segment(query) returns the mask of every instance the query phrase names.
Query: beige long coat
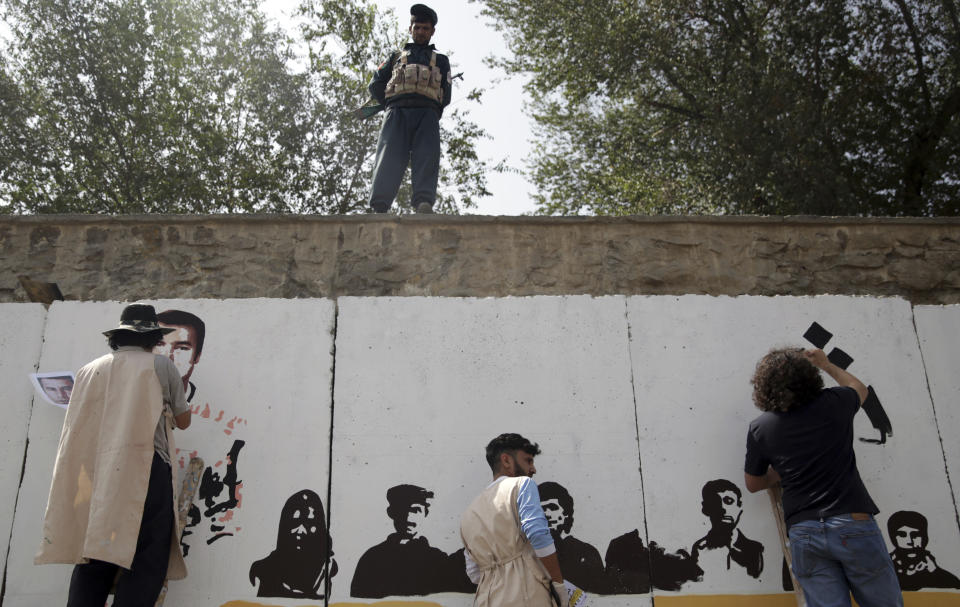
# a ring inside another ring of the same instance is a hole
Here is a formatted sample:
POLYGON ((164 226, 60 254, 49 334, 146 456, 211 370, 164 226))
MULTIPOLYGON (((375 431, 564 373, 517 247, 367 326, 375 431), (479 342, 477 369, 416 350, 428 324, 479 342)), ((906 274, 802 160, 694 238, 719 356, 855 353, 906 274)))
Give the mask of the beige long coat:
POLYGON ((550 592, 551 579, 521 529, 517 504, 517 495, 522 477, 504 479, 491 485, 474 499, 461 518, 461 536, 467 551, 482 571, 474 602, 475 607, 555 607, 550 592))
MULTIPOLYGON (((131 566, 136 547, 154 452, 154 432, 163 409, 162 389, 154 367, 154 354, 146 351, 117 351, 96 359, 79 370, 63 426, 46 510, 41 547, 34 563, 83 563, 93 559, 114 563, 124 568, 131 566)), ((168 570, 168 579, 181 579, 187 575, 179 545, 180 529, 175 516, 168 570)), ((175 449, 170 427, 166 424, 170 453, 175 449)), ((172 506, 175 512, 177 488, 171 477, 174 493, 172 506)))

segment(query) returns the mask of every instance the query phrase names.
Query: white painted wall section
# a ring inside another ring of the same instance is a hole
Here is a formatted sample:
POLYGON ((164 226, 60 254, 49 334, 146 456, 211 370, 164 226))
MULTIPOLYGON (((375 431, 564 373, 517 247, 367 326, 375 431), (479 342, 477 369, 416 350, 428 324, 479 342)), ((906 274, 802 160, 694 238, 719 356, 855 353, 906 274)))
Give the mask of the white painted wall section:
MULTIPOLYGON (((433 545, 448 553, 460 549, 459 516, 493 477, 484 458, 484 445, 501 432, 517 432, 540 444, 543 454, 536 459, 536 482, 552 480, 564 485, 574 498, 575 518, 572 534, 603 552, 610 538, 643 526, 643 509, 626 330, 624 298, 580 296, 494 299, 340 298, 337 343, 332 531, 343 579, 334 578, 332 601, 349 601, 350 576, 362 553, 394 531, 385 513, 387 488, 405 482, 436 492, 423 533, 433 545)), ((430 596, 447 606, 470 605, 473 597, 463 594, 430 596)), ((648 599, 609 597, 597 600, 598 605, 643 605, 648 599)))
POLYGON ((918 306, 914 308, 914 318, 932 398, 935 405, 939 439, 945 455, 945 464, 951 477, 955 509, 960 501, 960 418, 960 343, 960 305, 947 306, 918 306))
POLYGON ((0 380, 2 387, 2 409, 4 413, 3 431, 0 435, 0 517, 0 572, 6 565, 7 557, 16 501, 26 449, 27 432, 34 395, 34 391, 28 379, 28 374, 36 371, 42 345, 42 332, 47 310, 40 304, 0 304, 0 380))
MULTIPOLYGON (((596 597, 591 604, 601 607, 649 606, 656 596, 713 595, 764 595, 782 592, 780 547, 767 495, 746 493, 742 476, 747 426, 760 412, 752 405, 750 379, 759 358, 776 345, 810 346, 802 336, 814 321, 833 334, 824 350, 841 349, 854 359, 848 370, 873 387, 894 429, 884 440, 862 411, 854 420, 855 449, 862 478, 881 510, 877 520, 892 551, 886 520, 896 511, 920 511, 929 522, 929 550, 942 569, 960 574, 960 531, 956 507, 960 474, 960 386, 956 362, 960 353, 960 306, 912 308, 906 300, 856 297, 561 296, 517 298, 358 298, 286 300, 168 300, 151 302, 158 311, 181 310, 201 318, 206 330, 201 354, 180 365, 189 374, 193 426, 178 434, 174 467, 179 476, 193 453, 209 467, 186 538, 189 578, 172 584, 167 605, 193 607, 366 604, 377 600, 352 596, 351 583, 362 556, 394 532, 386 497, 389 488, 408 483, 434 493, 419 533, 447 558, 461 548, 458 518, 491 479, 483 448, 497 434, 516 431, 541 445, 534 481, 563 484, 574 500, 572 536, 594 548, 609 567, 608 548, 615 538, 637 538, 633 545, 662 551, 665 559, 685 560, 712 524, 701 510, 701 489, 709 480, 728 479, 741 493, 739 533, 762 547, 762 568, 755 574, 722 558, 702 558, 703 579, 684 579, 671 591, 664 582, 666 568, 653 571, 653 589, 596 597), (323 575, 323 557, 300 558, 288 538, 315 536, 318 508, 329 523, 336 569, 327 598, 283 594, 292 575, 323 575), (319 499, 307 508, 284 509, 305 490, 319 499)), ((0 370, 8 419, 0 431, 0 532, 10 534, 4 607, 30 607, 64 603, 71 566, 33 566, 64 411, 33 398, 28 372, 74 370, 108 351, 102 332, 117 325, 123 302, 57 302, 47 311, 33 304, 0 304, 0 370), (19 476, 27 436, 29 440, 22 484, 19 476)), ((422 596, 395 594, 384 598, 468 607, 470 594, 443 591, 422 596)), ((960 604, 960 589, 934 589, 947 593, 960 604)))
MULTIPOLYGON (((650 539, 670 548, 690 548, 711 526, 701 510, 701 489, 708 480, 729 479, 744 493, 740 532, 764 545, 764 569, 758 579, 733 566, 729 572, 705 570, 703 582, 684 584, 684 593, 763 593, 781 590, 781 552, 767 494, 747 494, 742 475, 748 422, 760 413, 752 404, 750 379, 757 361, 773 346, 812 347, 801 337, 813 321, 834 334, 825 351, 838 347, 855 359, 847 370, 873 386, 892 423, 894 432, 884 445, 855 442, 859 471, 881 512, 876 518, 885 536, 887 516, 898 510, 917 510, 928 517, 931 533, 937 533, 937 561, 951 571, 960 570, 960 539, 913 324, 910 304, 902 300, 842 297, 631 297, 628 301, 631 347, 637 403, 650 539)), ((879 437, 862 411, 855 418, 855 437, 879 437)))
MULTIPOLYGON (((226 476, 227 454, 237 441, 244 441, 236 463, 240 504, 206 516, 207 504, 200 498, 201 517, 184 541, 190 546, 186 560, 190 574, 187 580, 171 584, 169 605, 219 605, 231 599, 257 596, 248 578, 251 564, 276 548, 279 514, 288 496, 303 488, 313 489, 326 500, 328 477, 332 351, 335 304, 328 300, 250 300, 203 300, 150 302, 159 310, 181 309, 199 316, 205 323, 206 335, 200 359, 196 362, 191 379, 197 388, 191 403, 195 412, 191 428, 177 434, 179 450, 174 466, 181 475, 180 461, 195 451, 221 480, 226 476)), ((15 607, 63 603, 69 581, 71 566, 33 566, 32 559, 40 540, 40 530, 64 411, 48 405, 35 406, 25 476, 18 506, 4 604, 15 607)), ((40 370, 76 369, 108 351, 102 331, 115 327, 124 304, 113 302, 87 303, 57 302, 50 309, 40 370)), ((224 488, 209 500, 213 507, 226 500, 228 489, 224 488)))

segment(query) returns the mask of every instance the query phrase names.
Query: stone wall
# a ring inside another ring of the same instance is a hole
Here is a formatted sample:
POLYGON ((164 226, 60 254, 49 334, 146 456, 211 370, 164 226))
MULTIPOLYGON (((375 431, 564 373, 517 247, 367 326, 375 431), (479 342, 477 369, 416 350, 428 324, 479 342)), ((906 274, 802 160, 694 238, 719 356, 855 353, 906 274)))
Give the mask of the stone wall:
POLYGON ((164 298, 284 298, 399 295, 478 296, 649 294, 780 295, 840 294, 902 297, 915 304, 960 303, 960 219, 908 219, 711 217, 543 218, 539 217, 361 216, 241 216, 41 216, 0 218, 0 302, 28 301, 16 276, 57 283, 67 300, 128 300, 164 298))

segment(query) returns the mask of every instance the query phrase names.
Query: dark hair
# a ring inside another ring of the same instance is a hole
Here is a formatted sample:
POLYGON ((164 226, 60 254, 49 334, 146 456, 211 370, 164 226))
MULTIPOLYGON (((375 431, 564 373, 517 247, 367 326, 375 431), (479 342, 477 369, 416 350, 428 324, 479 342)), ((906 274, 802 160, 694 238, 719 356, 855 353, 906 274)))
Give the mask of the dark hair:
POLYGON ((772 350, 758 362, 751 382, 754 386, 753 399, 755 406, 764 411, 774 411, 785 412, 812 401, 825 387, 819 370, 803 355, 803 348, 781 348, 772 350))
POLYGON ((918 529, 926 544, 928 537, 928 523, 926 517, 919 512, 911 511, 899 511, 892 514, 887 521, 888 535, 891 542, 896 546, 895 538, 897 530, 905 526, 918 529))
POLYGON ((134 346, 146 349, 150 349, 163 342, 163 338, 164 332, 160 330, 151 331, 142 333, 128 330, 117 330, 108 337, 108 342, 109 346, 112 350, 116 350, 120 347, 127 346, 134 346))
POLYGON ((193 314, 185 311, 172 309, 158 313, 157 318, 158 322, 168 325, 185 326, 192 328, 196 339, 196 346, 192 357, 194 361, 197 360, 202 352, 205 335, 205 324, 200 318, 193 314))
POLYGON ((572 498, 566 488, 555 482, 549 481, 538 485, 538 490, 542 502, 551 499, 556 499, 566 515, 572 515, 574 503, 572 498))
POLYGON ((719 504, 719 494, 726 491, 732 491, 737 495, 738 501, 742 499, 742 494, 739 488, 733 482, 726 479, 717 479, 706 482, 702 488, 702 510, 703 514, 708 515, 712 512, 716 511, 716 508, 719 504))
POLYGON ((396 520, 397 518, 406 514, 414 504, 418 504, 423 505, 425 515, 429 513, 429 500, 433 499, 434 493, 421 487, 408 484, 404 484, 388 488, 386 495, 388 503, 387 513, 390 518, 396 520))
POLYGON ((539 455, 541 452, 537 443, 532 443, 521 435, 513 433, 504 433, 491 440, 486 447, 486 459, 493 472, 496 473, 499 469, 499 458, 500 454, 506 452, 512 454, 518 450, 522 450, 532 456, 539 455))

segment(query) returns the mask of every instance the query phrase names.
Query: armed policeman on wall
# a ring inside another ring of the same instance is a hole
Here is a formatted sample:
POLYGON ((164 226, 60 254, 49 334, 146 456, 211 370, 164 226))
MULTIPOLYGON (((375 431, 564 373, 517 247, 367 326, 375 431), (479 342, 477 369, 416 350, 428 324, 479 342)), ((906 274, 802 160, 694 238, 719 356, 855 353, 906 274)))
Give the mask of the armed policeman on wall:
POLYGON ((411 205, 418 213, 432 213, 439 175, 440 151, 439 118, 451 99, 452 83, 449 60, 445 55, 438 53, 430 42, 437 22, 437 12, 422 4, 414 4, 410 10, 411 17, 409 30, 413 41, 396 51, 379 66, 368 88, 375 100, 386 107, 376 150, 370 206, 374 212, 386 213, 396 196, 409 159, 413 189, 411 205))

